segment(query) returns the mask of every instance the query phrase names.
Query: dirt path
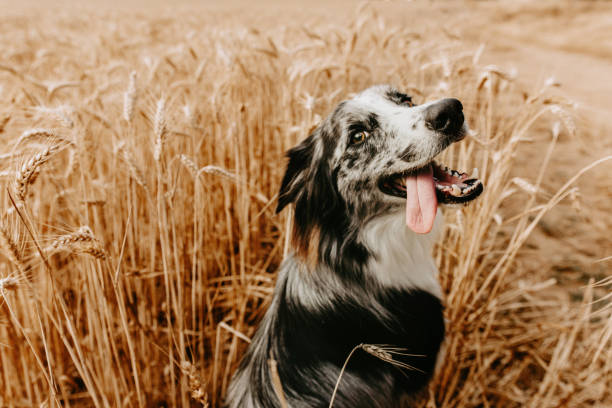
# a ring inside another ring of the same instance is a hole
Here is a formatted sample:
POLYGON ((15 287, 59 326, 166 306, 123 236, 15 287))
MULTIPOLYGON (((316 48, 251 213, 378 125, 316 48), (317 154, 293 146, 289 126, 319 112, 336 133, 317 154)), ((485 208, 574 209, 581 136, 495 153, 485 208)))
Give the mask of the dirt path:
MULTIPOLYGON (((602 38, 612 38, 612 4, 607 3, 605 9, 593 8, 567 22, 552 13, 542 14, 536 27, 524 22, 525 18, 513 20, 506 20, 502 25, 491 25, 477 33, 467 33, 474 40, 482 40, 489 48, 485 56, 486 60, 493 63, 516 67, 523 82, 534 84, 542 81, 549 77, 554 77, 561 85, 560 92, 579 103, 580 112, 593 122, 589 123, 591 128, 603 127, 610 130, 609 116, 612 111, 612 49, 603 43, 601 47, 597 47, 597 41, 602 38), (598 24, 591 24, 591 31, 577 36, 573 25, 581 26, 587 16, 591 16, 593 22, 610 21, 608 25, 598 24), (556 24, 547 23, 547 20, 557 20, 556 24)), ((605 141, 608 147, 612 146, 612 137, 605 141)))
MULTIPOLYGON (((480 22, 465 29, 464 35, 469 41, 486 44, 487 49, 483 56, 483 61, 507 68, 517 68, 519 80, 530 90, 552 77, 561 84, 556 91, 577 103, 578 140, 562 138, 555 152, 555 160, 550 171, 555 179, 552 184, 558 186, 581 168, 599 158, 612 154, 612 53, 612 4, 593 2, 585 4, 556 4, 544 2, 535 4, 525 3, 511 11, 501 11, 488 4, 471 13, 480 22)), ((599 279, 609 275, 610 262, 594 262, 598 259, 612 255, 612 242, 609 231, 612 226, 612 207, 609 200, 612 190, 609 175, 612 171, 612 163, 607 163, 586 174, 577 184, 580 194, 577 201, 562 203, 544 218, 528 244, 539 256, 525 259, 531 268, 546 268, 566 287, 583 285, 592 277, 599 279)), ((525 161, 537 160, 537 149, 532 149, 525 161)))

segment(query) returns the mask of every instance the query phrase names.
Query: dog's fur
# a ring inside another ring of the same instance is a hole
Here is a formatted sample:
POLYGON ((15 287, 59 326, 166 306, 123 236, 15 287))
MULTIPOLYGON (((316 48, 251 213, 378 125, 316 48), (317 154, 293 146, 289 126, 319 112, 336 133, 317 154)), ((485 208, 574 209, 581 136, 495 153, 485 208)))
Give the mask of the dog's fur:
MULTIPOLYGON (((431 256, 431 248, 442 221, 439 211, 431 233, 419 235, 407 228, 405 222, 405 199, 382 193, 378 185, 382 177, 422 167, 463 134, 453 138, 433 131, 423 118, 425 110, 437 101, 413 107, 409 97, 388 86, 377 86, 368 89, 339 105, 308 138, 288 152, 289 161, 280 191, 277 212, 292 202, 294 209, 293 252, 282 262, 273 299, 229 388, 227 403, 230 408, 280 407, 269 370, 268 359, 276 359, 283 392, 290 408, 327 407, 342 366, 353 348, 362 343, 400 347, 406 355, 394 355, 395 360, 410 365, 414 369, 398 368, 359 349, 352 356, 341 379, 334 403, 335 408, 381 408, 398 407, 406 396, 422 390, 432 376, 445 331, 440 287, 437 278, 437 269, 431 256), (368 131, 369 137, 365 143, 351 144, 351 136, 360 131, 368 131)), ((464 124, 458 133, 465 133, 464 124)))

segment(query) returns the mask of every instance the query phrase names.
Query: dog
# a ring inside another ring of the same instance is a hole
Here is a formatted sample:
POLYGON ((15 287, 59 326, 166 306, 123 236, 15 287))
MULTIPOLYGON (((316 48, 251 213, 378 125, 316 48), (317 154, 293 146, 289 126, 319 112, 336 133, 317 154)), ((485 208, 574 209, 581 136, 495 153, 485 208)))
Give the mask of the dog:
POLYGON ((467 131, 461 101, 449 98, 414 106, 411 97, 388 85, 372 86, 342 103, 300 144, 288 151, 288 163, 280 188, 277 213, 293 204, 292 252, 282 261, 272 301, 229 386, 226 403, 229 408, 268 408, 286 406, 293 408, 328 407, 334 393, 333 406, 337 408, 385 408, 402 406, 426 387, 433 374, 445 331, 441 290, 431 249, 443 221, 437 204, 467 204, 483 192, 482 181, 436 163, 433 159, 451 144, 464 138, 467 131), (271 375, 269 360, 277 361, 276 378, 271 375), (282 390, 274 387, 275 379, 280 379, 282 390))

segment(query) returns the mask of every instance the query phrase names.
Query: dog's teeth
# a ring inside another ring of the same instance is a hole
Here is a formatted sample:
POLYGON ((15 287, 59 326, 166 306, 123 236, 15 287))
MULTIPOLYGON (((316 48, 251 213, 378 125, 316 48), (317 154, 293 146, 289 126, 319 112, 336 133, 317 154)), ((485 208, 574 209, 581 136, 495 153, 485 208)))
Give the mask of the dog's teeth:
POLYGON ((478 168, 474 168, 472 172, 472 178, 476 178, 477 180, 478 176, 478 168))
POLYGON ((452 191, 454 195, 461 195, 461 189, 455 184, 453 184, 452 187, 452 191))

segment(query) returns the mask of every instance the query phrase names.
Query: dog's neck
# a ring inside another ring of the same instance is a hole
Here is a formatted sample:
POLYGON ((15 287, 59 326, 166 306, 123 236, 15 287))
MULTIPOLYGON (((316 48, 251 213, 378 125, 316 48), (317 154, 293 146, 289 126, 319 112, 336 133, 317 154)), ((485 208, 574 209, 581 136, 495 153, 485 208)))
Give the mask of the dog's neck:
MULTIPOLYGON (((319 263, 314 266, 293 252, 282 264, 279 277, 282 286, 286 285, 287 295, 295 301, 308 308, 317 308, 335 303, 339 299, 344 299, 347 295, 359 298, 361 304, 370 304, 373 308, 376 301, 376 294, 385 293, 385 289, 408 290, 422 290, 441 299, 441 290, 437 277, 438 271, 431 254, 433 244, 442 228, 443 218, 440 211, 437 215, 433 230, 428 234, 416 234, 407 228, 403 211, 376 217, 362 226, 357 235, 358 245, 368 252, 367 261, 359 269, 361 276, 356 275, 347 280, 340 271, 330 265, 319 263)), ((340 243, 333 242, 334 252, 340 243)))
POLYGON ((366 271, 370 278, 381 286, 399 289, 421 289, 441 299, 441 289, 437 277, 438 271, 431 254, 433 245, 442 228, 443 218, 441 211, 438 211, 433 230, 427 234, 416 234, 406 226, 403 212, 396 213, 377 217, 369 221, 361 230, 359 236, 359 242, 365 246, 371 254, 366 271))

